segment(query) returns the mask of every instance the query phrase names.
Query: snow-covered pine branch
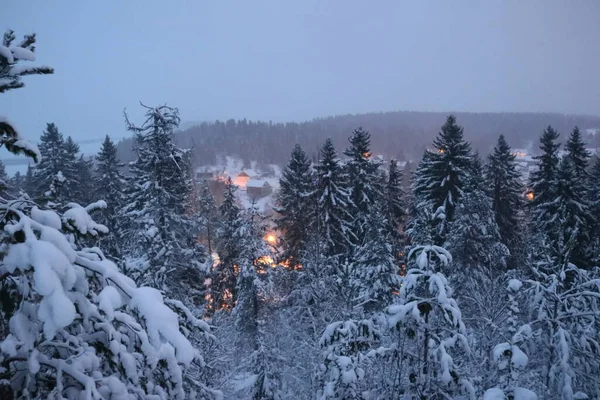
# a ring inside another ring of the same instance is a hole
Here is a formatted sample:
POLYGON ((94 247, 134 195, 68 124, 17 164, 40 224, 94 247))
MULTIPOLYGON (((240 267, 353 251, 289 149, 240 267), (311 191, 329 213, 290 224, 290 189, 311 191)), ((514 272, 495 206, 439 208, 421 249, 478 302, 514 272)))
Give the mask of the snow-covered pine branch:
MULTIPOLYGON (((61 230, 65 229, 80 234, 103 232, 106 228, 95 223, 87 211, 105 205, 100 202, 86 208, 73 204, 62 217, 52 211, 42 210, 17 201, 2 206, 6 216, 3 223, 7 246, 3 263, 0 268, 0 275, 4 277, 3 288, 18 299, 9 321, 9 333, 0 346, 2 366, 11 377, 11 385, 15 393, 44 397, 52 392, 73 400, 81 393, 89 399, 101 399, 115 395, 129 397, 154 395, 162 399, 185 398, 190 389, 183 386, 183 371, 196 359, 202 359, 180 330, 178 315, 166 305, 160 292, 150 287, 137 287, 132 280, 120 273, 115 264, 105 258, 99 249, 76 249, 61 230)), ((198 323, 199 328, 205 330, 206 326, 198 323)))

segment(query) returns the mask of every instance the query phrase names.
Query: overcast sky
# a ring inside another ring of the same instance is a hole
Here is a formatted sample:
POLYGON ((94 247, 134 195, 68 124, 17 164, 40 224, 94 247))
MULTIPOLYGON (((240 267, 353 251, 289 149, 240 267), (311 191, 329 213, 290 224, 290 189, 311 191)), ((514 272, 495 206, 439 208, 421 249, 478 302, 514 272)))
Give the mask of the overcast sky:
POLYGON ((54 76, 26 77, 26 88, 0 95, 0 111, 11 119, 29 139, 37 139, 47 122, 54 121, 64 133, 80 140, 97 138, 109 134, 119 138, 125 135, 122 111, 126 106, 136 120, 140 117, 138 100, 153 106, 162 102, 179 108, 184 121, 242 118, 279 121, 304 120, 319 116, 389 110, 476 111, 549 111, 600 115, 600 0, 584 0, 386 1, 312 0, 290 1, 273 0, 207 1, 194 0, 52 1, 2 0, 0 7, 0 28, 11 28, 20 36, 34 31, 38 34, 37 62, 55 67, 54 76))

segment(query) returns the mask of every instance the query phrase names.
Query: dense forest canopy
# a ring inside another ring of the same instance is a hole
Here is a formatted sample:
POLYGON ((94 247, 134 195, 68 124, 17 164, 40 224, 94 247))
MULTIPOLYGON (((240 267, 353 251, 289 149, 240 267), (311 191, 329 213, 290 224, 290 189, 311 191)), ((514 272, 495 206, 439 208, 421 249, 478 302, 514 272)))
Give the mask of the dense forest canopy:
MULTIPOLYGON (((300 144, 311 158, 315 158, 324 138, 331 138, 335 146, 340 148, 346 145, 348 133, 360 125, 373 135, 372 145, 374 153, 401 160, 418 160, 432 141, 449 113, 399 111, 318 118, 307 122, 277 123, 241 120, 232 120, 200 123, 177 133, 175 137, 179 146, 194 149, 194 163, 198 165, 215 164, 215 154, 225 154, 239 157, 246 161, 261 160, 267 164, 284 165, 295 143, 300 144)), ((549 124, 561 132, 568 132, 576 125, 587 135, 588 130, 600 129, 600 116, 567 115, 548 113, 472 113, 458 112, 453 114, 460 120, 473 147, 483 155, 489 154, 499 135, 503 134, 514 148, 532 147, 532 151, 538 151, 534 144, 541 131, 549 124)), ((132 139, 119 142, 119 155, 124 160, 132 160, 132 139)), ((600 147, 600 135, 585 137, 591 147, 600 147)))
MULTIPOLYGON (((266 124, 247 121, 205 124, 179 132, 179 109, 166 105, 141 106, 144 117, 134 121, 125 113, 123 126, 133 134, 133 143, 120 143, 134 155, 120 159, 117 145, 107 135, 96 158, 84 158, 73 137, 65 137, 56 123, 48 122, 37 146, 25 140, 12 122, 0 115, 0 145, 11 153, 33 159, 26 175, 9 178, 0 162, 0 399, 134 400, 235 399, 252 400, 377 400, 400 399, 569 400, 600 399, 600 158, 591 156, 597 145, 597 118, 536 114, 472 114, 390 113, 330 118, 299 124, 266 124), (284 166, 273 194, 271 185, 245 174, 196 176, 193 164, 211 164, 217 152, 284 166), (524 175, 513 146, 523 146, 530 139, 536 148, 524 175), (408 187, 399 160, 376 157, 377 153, 417 162, 408 187), (218 201, 212 190, 214 183, 223 189, 218 201)), ((24 76, 53 74, 52 67, 35 67, 35 34, 18 41, 13 31, 7 31, 0 46, 0 95, 23 87, 24 76)))

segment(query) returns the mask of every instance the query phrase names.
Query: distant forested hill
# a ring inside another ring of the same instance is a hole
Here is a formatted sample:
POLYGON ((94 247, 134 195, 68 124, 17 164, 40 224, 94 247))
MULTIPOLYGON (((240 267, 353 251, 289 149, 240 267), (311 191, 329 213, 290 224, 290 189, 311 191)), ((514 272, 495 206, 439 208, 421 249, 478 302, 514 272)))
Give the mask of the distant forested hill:
MULTIPOLYGON (((352 130, 360 126, 371 132, 373 152, 402 160, 419 160, 425 147, 429 146, 450 112, 399 112, 372 113, 319 118, 306 122, 277 123, 242 120, 207 122, 192 126, 178 133, 176 140, 180 145, 194 148, 195 165, 212 164, 217 154, 225 154, 238 156, 245 161, 256 160, 262 163, 285 164, 295 143, 300 143, 310 156, 316 156, 318 149, 327 137, 331 137, 338 150, 345 148, 352 130)), ((568 115, 552 113, 470 113, 456 112, 457 122, 464 127, 466 137, 480 153, 487 154, 499 134, 504 134, 512 148, 524 148, 532 141, 536 150, 538 137, 546 126, 551 125, 561 133, 564 139, 576 124, 584 131, 600 128, 600 116, 568 115)), ((119 142, 119 152, 123 160, 132 160, 132 139, 119 142)), ((585 137, 595 147, 600 147, 600 134, 585 137)))

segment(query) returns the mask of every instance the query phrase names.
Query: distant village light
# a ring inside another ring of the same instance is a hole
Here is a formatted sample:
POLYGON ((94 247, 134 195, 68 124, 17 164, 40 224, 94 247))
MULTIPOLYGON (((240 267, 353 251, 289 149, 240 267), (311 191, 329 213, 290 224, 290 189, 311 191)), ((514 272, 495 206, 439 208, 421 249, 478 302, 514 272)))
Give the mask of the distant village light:
POLYGON ((269 244, 274 245, 277 243, 277 239, 275 235, 271 233, 266 235, 265 239, 269 244))
POLYGON ((526 199, 530 201, 532 201, 534 199, 534 195, 533 191, 528 191, 526 194, 526 199))

